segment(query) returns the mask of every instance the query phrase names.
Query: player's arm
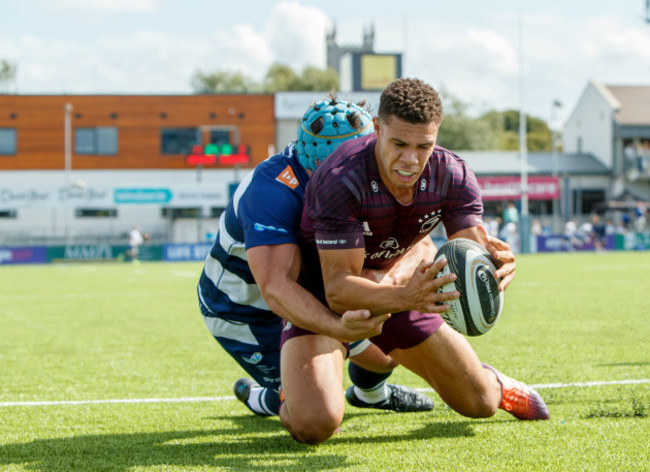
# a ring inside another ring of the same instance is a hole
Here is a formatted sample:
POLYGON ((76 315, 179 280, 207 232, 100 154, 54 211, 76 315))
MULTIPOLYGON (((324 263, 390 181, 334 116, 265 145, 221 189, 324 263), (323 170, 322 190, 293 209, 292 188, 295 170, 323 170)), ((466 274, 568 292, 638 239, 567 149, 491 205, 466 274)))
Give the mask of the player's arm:
POLYGON ((431 238, 427 236, 421 240, 407 251, 389 270, 362 269, 361 276, 375 282, 390 285, 403 285, 407 284, 417 266, 423 261, 434 261, 437 249, 431 238))
POLYGON ((499 291, 503 291, 510 283, 514 279, 515 273, 515 257, 509 244, 488 234, 488 233, 482 224, 461 230, 449 236, 449 239, 460 238, 460 237, 473 240, 484 246, 500 264, 499 268, 494 274, 497 279, 501 279, 498 286, 499 291))
POLYGON ((383 323, 389 317, 370 317, 369 310, 358 310, 359 303, 341 316, 330 310, 321 303, 309 292, 297 283, 301 262, 300 250, 295 243, 252 247, 247 250, 248 263, 265 300, 273 312, 284 319, 304 329, 329 336, 344 342, 349 342, 367 338, 380 334, 383 323))
POLYGON ((458 291, 437 294, 437 289, 456 279, 455 273, 435 279, 436 275, 446 263, 445 259, 434 264, 430 261, 422 261, 414 270, 407 284, 403 285, 389 285, 377 283, 361 276, 365 253, 363 247, 354 249, 319 249, 325 290, 328 303, 333 310, 341 313, 356 306, 366 307, 375 315, 412 310, 424 312, 443 312, 449 309, 449 305, 437 303, 459 297, 458 291))

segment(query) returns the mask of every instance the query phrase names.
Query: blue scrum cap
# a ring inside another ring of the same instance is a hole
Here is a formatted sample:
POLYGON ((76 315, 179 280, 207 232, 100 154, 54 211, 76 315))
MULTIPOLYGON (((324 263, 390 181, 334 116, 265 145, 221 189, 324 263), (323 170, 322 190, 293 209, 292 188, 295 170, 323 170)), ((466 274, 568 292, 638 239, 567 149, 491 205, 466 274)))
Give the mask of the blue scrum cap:
POLYGON ((305 112, 297 136, 296 149, 300 164, 305 168, 312 171, 342 143, 350 139, 364 136, 373 132, 372 119, 369 113, 360 105, 350 102, 337 100, 333 95, 326 99, 316 103, 305 112))

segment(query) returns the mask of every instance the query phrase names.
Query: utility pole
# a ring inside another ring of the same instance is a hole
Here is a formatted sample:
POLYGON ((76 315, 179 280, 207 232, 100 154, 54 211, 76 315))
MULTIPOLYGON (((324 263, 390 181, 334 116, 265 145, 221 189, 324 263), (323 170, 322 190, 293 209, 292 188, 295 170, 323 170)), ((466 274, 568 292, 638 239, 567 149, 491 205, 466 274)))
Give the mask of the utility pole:
MULTIPOLYGON (((554 100, 552 104, 551 113, 550 129, 551 133, 551 143, 552 165, 552 176, 557 180, 558 186, 560 186, 559 175, 559 159, 557 147, 557 135, 556 110, 562 107, 562 103, 558 100, 554 100)), ((561 195, 553 200, 553 219, 552 230, 556 235, 561 229, 561 222, 559 206, 561 195)))
POLYGON ((71 151, 72 147, 71 138, 71 114, 74 106, 70 103, 65 103, 64 106, 64 184, 66 188, 70 185, 71 157, 71 151))
POLYGON ((530 229, 529 212, 528 189, 528 166, 527 143, 527 120, 524 103, 524 73, 523 34, 523 24, 522 15, 520 12, 519 17, 519 83, 520 103, 519 126, 519 142, 521 165, 521 215, 519 224, 520 244, 520 251, 525 254, 530 252, 530 229))

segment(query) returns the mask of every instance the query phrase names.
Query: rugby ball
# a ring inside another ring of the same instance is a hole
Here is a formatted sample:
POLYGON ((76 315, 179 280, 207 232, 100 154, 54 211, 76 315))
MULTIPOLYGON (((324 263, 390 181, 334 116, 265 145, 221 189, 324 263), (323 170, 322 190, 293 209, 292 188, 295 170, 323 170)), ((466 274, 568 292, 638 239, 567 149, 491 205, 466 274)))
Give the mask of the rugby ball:
POLYGON ((452 307, 446 312, 441 314, 442 318, 455 330, 467 336, 477 336, 485 334, 496 324, 502 311, 504 303, 504 293, 498 291, 498 281, 493 274, 497 267, 497 262, 485 248, 477 242, 464 238, 456 238, 445 243, 438 250, 435 261, 445 257, 449 263, 435 276, 440 277, 454 272, 457 276, 456 280, 441 287, 437 292, 449 292, 457 290, 461 293, 459 299, 444 302, 452 307))

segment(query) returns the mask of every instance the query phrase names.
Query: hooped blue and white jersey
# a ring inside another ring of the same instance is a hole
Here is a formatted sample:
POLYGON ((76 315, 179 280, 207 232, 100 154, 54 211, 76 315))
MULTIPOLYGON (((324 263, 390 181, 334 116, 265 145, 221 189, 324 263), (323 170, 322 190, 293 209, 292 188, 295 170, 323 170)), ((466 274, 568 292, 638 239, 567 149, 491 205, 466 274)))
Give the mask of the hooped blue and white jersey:
POLYGON ((259 164, 238 186, 227 208, 221 216, 215 242, 206 259, 198 285, 198 294, 204 315, 217 317, 239 322, 279 322, 280 318, 270 311, 250 270, 247 260, 246 250, 251 247, 282 244, 298 244, 297 234, 299 229, 305 188, 309 175, 299 163, 292 143, 280 154, 271 157, 259 164))

